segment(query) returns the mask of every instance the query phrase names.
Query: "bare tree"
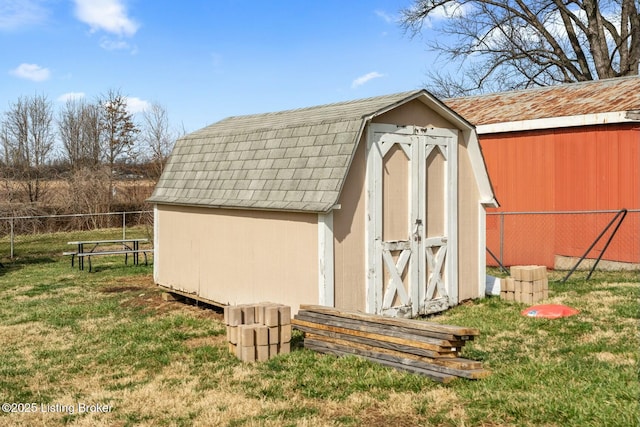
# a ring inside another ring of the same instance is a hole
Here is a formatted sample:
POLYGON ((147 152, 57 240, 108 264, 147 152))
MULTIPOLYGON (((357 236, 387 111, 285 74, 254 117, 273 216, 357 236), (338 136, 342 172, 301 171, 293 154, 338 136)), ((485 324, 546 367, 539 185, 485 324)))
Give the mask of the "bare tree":
POLYGON ((99 105, 95 103, 89 103, 83 108, 81 117, 83 144, 85 159, 85 167, 98 168, 102 166, 101 159, 101 124, 100 120, 101 116, 101 110, 99 105))
MULTIPOLYGON (((72 171, 68 179, 68 193, 65 199, 67 208, 72 212, 95 213, 103 212, 108 210, 111 200, 109 191, 110 179, 105 168, 101 169, 82 167, 78 167, 72 171)), ((87 218, 79 218, 78 221, 84 226, 88 226, 91 228, 99 227, 106 218, 102 216, 91 216, 87 218)))
POLYGON ((15 184, 13 174, 13 168, 11 167, 12 151, 10 144, 10 138, 7 126, 4 125, 4 120, 0 124, 0 140, 2 144, 3 153, 2 162, 0 166, 0 179, 2 182, 2 198, 4 202, 12 203, 20 200, 20 196, 18 188, 15 184))
POLYGON ((164 106, 158 103, 154 103, 142 113, 142 131, 141 138, 144 145, 143 150, 148 150, 148 157, 153 167, 153 173, 156 180, 161 175, 166 161, 179 134, 171 129, 167 112, 164 106))
POLYGON ((87 168, 94 169, 100 166, 100 111, 97 105, 88 103, 83 100, 78 100, 72 99, 67 101, 59 115, 58 124, 59 134, 64 150, 64 154, 73 171, 83 168, 87 168))
POLYGON ((125 154, 134 146, 139 129, 134 123, 132 115, 127 109, 127 99, 118 91, 110 90, 107 94, 100 99, 99 104, 101 109, 100 120, 100 128, 102 155, 109 170, 109 188, 110 198, 113 193, 113 176, 115 172, 115 166, 120 157, 125 154))
POLYGON ((53 111, 51 102, 44 96, 20 97, 5 113, 0 134, 5 153, 6 172, 21 185, 29 202, 38 202, 42 197, 45 187, 43 182, 45 167, 51 156, 54 144, 53 119, 53 111))
POLYGON ((465 95, 493 90, 502 90, 637 75, 640 62, 640 20, 638 0, 414 0, 412 6, 402 11, 401 21, 404 27, 414 35, 419 34, 426 22, 444 36, 428 43, 432 48, 460 66, 458 75, 431 73, 432 83, 429 87, 436 95, 451 95, 452 82, 457 84, 456 95, 465 95))

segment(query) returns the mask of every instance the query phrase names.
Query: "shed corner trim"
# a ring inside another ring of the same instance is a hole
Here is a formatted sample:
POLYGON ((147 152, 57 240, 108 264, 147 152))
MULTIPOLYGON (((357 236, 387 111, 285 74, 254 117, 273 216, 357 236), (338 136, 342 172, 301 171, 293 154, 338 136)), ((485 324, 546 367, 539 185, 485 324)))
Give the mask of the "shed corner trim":
POLYGON ((325 213, 318 213, 318 303, 324 306, 335 307, 334 290, 335 285, 334 280, 334 243, 333 220, 333 209, 325 213))

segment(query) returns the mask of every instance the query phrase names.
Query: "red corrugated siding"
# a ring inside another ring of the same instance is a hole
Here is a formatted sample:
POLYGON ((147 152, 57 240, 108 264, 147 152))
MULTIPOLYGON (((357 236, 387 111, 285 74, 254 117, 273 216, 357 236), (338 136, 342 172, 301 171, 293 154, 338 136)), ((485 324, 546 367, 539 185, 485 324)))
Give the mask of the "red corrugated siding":
MULTIPOLYGON (((502 206, 495 211, 511 212, 534 211, 566 211, 640 209, 640 128, 636 125, 603 125, 586 127, 480 136, 484 156, 497 198, 502 206)), ((511 223, 518 220, 518 238, 510 239, 508 235, 504 235, 506 264, 523 264, 534 263, 552 266, 555 255, 581 256, 613 215, 570 217, 556 216, 553 222, 545 220, 543 229, 531 226, 525 218, 510 218, 511 223), (583 230, 567 234, 566 230, 583 230)), ((638 241, 639 215, 628 216, 619 232, 623 237, 616 237, 604 258, 628 262, 640 262, 640 245, 638 241)), ((497 218, 489 217, 487 224, 487 244, 495 251, 499 246, 499 226, 497 218)))

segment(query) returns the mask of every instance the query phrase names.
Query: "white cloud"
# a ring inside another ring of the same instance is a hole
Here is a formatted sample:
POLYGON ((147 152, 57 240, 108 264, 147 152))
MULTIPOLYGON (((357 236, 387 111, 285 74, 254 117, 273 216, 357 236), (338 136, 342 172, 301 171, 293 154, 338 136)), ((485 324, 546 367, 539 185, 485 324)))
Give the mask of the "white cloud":
POLYGON ((131 53, 136 53, 137 49, 131 46, 130 44, 123 40, 115 40, 105 37, 100 40, 100 47, 106 50, 131 50, 131 53))
POLYGON ((454 2, 439 6, 429 13, 429 17, 422 22, 426 28, 433 28, 434 24, 447 19, 461 17, 467 15, 470 10, 474 7, 471 3, 460 3, 454 0, 454 2))
POLYGON ((49 11, 41 5, 42 0, 0 0, 0 30, 10 31, 28 26, 39 25, 48 19, 49 11))
POLYGON ((134 114, 143 112, 151 106, 151 103, 136 97, 126 97, 127 105, 127 109, 130 113, 134 114))
POLYGON ((19 78, 30 80, 37 82, 41 82, 49 79, 51 74, 49 69, 40 66, 35 64, 31 64, 23 63, 16 68, 10 71, 10 75, 11 74, 19 78))
POLYGON ((351 87, 356 88, 368 82, 373 79, 383 77, 385 75, 374 71, 361 76, 353 80, 351 87))
POLYGON ((395 17, 382 10, 375 10, 374 13, 379 17, 385 21, 387 23, 394 23, 398 20, 395 17))
POLYGON ((70 92, 62 95, 57 98, 58 101, 62 102, 66 102, 70 100, 76 100, 85 98, 85 93, 83 92, 70 92))
POLYGON ((89 25, 93 33, 100 30, 120 36, 133 36, 139 28, 139 24, 128 16, 125 4, 122 0, 74 0, 76 6, 75 11, 76 16, 80 21, 89 25))
POLYGON ((435 9, 430 16, 435 19, 442 19, 456 17, 464 16, 473 6, 466 3, 462 3, 454 2, 452 3, 448 3, 435 9))

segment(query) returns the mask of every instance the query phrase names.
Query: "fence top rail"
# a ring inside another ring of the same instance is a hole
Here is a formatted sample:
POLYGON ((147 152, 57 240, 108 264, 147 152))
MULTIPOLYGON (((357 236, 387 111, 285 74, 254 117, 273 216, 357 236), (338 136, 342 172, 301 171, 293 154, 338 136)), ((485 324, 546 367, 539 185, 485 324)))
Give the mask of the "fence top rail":
POLYGON ((130 214, 134 214, 151 213, 154 211, 148 210, 142 210, 138 211, 116 212, 94 213, 68 214, 51 215, 31 216, 20 216, 4 217, 0 217, 0 220, 7 220, 30 219, 53 218, 66 218, 77 217, 98 216, 117 215, 130 214))
POLYGON ((629 213, 636 213, 640 212, 640 209, 620 209, 618 210, 598 210, 576 211, 530 211, 508 212, 487 212, 486 215, 513 215, 536 214, 590 214, 613 213, 617 213, 625 210, 629 213))

